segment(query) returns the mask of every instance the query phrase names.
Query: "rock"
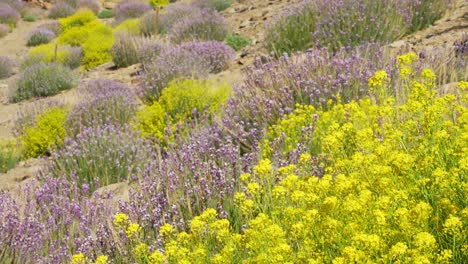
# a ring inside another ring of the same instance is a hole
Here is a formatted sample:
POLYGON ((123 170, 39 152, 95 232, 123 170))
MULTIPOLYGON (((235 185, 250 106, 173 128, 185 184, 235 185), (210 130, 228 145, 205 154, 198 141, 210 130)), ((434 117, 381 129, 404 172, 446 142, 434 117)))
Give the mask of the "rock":
POLYGON ((248 27, 251 25, 251 21, 247 20, 243 22, 242 22, 239 27, 239 28, 243 28, 248 27))
POLYGON ((404 47, 409 44, 405 41, 403 40, 399 40, 397 41, 396 41, 390 44, 390 47, 393 48, 399 49, 404 47))
POLYGON ((104 2, 103 5, 104 8, 109 9, 113 9, 115 8, 117 4, 114 2, 104 2))

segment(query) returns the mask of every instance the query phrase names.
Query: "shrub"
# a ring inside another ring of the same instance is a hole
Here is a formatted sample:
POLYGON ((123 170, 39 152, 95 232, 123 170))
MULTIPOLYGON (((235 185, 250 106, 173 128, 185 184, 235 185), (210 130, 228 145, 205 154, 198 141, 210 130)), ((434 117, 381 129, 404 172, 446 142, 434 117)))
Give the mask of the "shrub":
POLYGON ((362 0, 358 4, 354 1, 348 0, 340 2, 330 1, 313 1, 307 0, 286 10, 267 27, 266 35, 267 48, 279 55, 285 52, 289 53, 311 47, 326 47, 332 50, 336 50, 341 47, 356 46, 368 42, 391 42, 407 34, 426 26, 434 21, 445 11, 450 1, 431 0, 419 1, 406 0, 396 1, 391 0, 379 1, 362 0))
POLYGON ((236 51, 238 51, 247 46, 251 44, 251 40, 250 39, 240 35, 231 35, 226 39, 226 43, 236 51))
POLYGON ((137 39, 127 34, 119 34, 116 38, 116 40, 113 45, 110 51, 113 61, 118 68, 125 67, 138 63, 138 54, 139 44, 137 39))
POLYGON ((75 11, 75 9, 71 6, 64 2, 59 2, 55 4, 54 5, 51 9, 50 9, 48 17, 52 19, 64 18, 72 15, 75 11))
POLYGON ((54 21, 49 22, 44 24, 42 24, 37 28, 41 28, 49 30, 53 32, 56 36, 60 34, 61 33, 61 29, 60 24, 59 22, 54 20, 54 21))
POLYGON ((151 146, 146 144, 137 133, 131 131, 127 128, 121 128, 107 125, 103 127, 87 128, 83 128, 81 132, 77 137, 65 139, 64 148, 52 153, 52 163, 48 171, 56 177, 66 177, 70 179, 75 176, 80 186, 88 185, 91 191, 95 190, 97 186, 103 186, 118 182, 129 180, 135 180, 137 176, 138 170, 143 168, 144 164, 155 157, 153 152, 151 146))
POLYGON ((56 35, 51 31, 46 29, 40 28, 36 28, 29 32, 27 43, 27 46, 37 46, 43 44, 49 43, 50 41, 56 37, 56 35))
POLYGON ((1 3, 3 3, 7 4, 14 9, 19 12, 20 12, 21 14, 24 9, 25 5, 23 1, 21 0, 2 0, 1 3))
POLYGON ((84 54, 83 61, 83 65, 84 69, 89 69, 110 61, 113 59, 110 53, 114 40, 113 36, 110 31, 106 34, 94 34, 82 45, 84 54))
POLYGON ((11 27, 15 27, 17 23, 20 18, 20 15, 17 10, 16 10, 9 5, 5 3, 0 3, 0 23, 6 24, 10 26, 11 27))
POLYGON ((114 11, 115 17, 116 22, 119 23, 123 22, 125 20, 134 18, 138 18, 141 16, 145 13, 151 10, 151 7, 147 4, 141 2, 131 0, 131 1, 122 0, 116 7, 114 11))
MULTIPOLYGON (((155 12, 146 12, 139 20, 139 27, 142 35, 147 36, 151 36, 158 33, 158 31, 156 28, 156 16, 155 12)), ((159 21, 158 26, 160 22, 161 21, 159 21)))
POLYGON ((100 10, 100 6, 98 2, 94 0, 79 0, 78 3, 78 8, 83 8, 91 10, 94 14, 98 14, 99 10, 100 10))
POLYGON ((70 29, 76 27, 81 27, 91 22, 92 22, 96 21, 96 17, 94 13, 92 11, 88 10, 80 10, 71 16, 64 18, 59 19, 59 21, 62 31, 65 32, 70 29))
POLYGON ((137 112, 135 124, 135 128, 139 130, 142 136, 146 138, 153 138, 162 141, 165 135, 165 129, 168 123, 166 119, 166 114, 163 107, 157 102, 154 102, 150 105, 146 106, 137 112))
POLYGON ((27 22, 34 22, 38 19, 33 15, 27 15, 23 17, 23 20, 27 22))
POLYGON ((194 0, 192 3, 192 4, 201 8, 212 8, 219 12, 224 10, 230 7, 232 3, 232 0, 194 0))
POLYGON ((55 62, 63 65, 68 67, 72 69, 78 68, 81 64, 83 57, 83 52, 81 47, 57 46, 57 58, 55 58, 55 44, 51 43, 38 46, 30 50, 28 56, 22 65, 22 68, 26 68, 35 64, 40 63, 48 63, 55 62))
POLYGON ((15 65, 14 61, 8 57, 4 56, 0 56, 0 79, 4 79, 10 77, 13 73, 13 68, 15 65))
POLYGON ((22 149, 21 151, 23 159, 38 157, 45 155, 49 155, 51 150, 57 146, 61 146, 66 135, 66 129, 65 125, 67 116, 67 109, 58 107, 56 108, 50 108, 36 117, 34 126, 25 128, 24 133, 19 139, 22 149))
POLYGON ((114 14, 112 10, 108 9, 104 9, 100 11, 97 15, 98 18, 102 19, 106 19, 114 17, 114 14))
POLYGON ((15 141, 8 141, 2 140, 4 141, 0 141, 0 173, 5 173, 9 170, 15 167, 17 163, 19 160, 19 155, 15 141))
POLYGON ((228 31, 228 26, 226 20, 219 14, 215 12, 208 10, 201 10, 200 16, 192 17, 185 17, 175 24, 171 31, 170 38, 171 42, 178 43, 196 40, 202 41, 205 40, 212 40, 223 41, 227 37, 228 31))
POLYGON ((11 99, 16 102, 32 98, 33 97, 40 97, 54 95, 61 91, 73 88, 76 84, 76 76, 69 68, 58 64, 36 64, 26 69, 21 73, 16 82, 16 89, 11 99))
POLYGON ((141 84, 144 100, 152 101, 158 98, 163 88, 171 81, 177 79, 185 79, 206 77, 210 73, 215 73, 225 68, 228 62, 234 55, 234 51, 223 43, 215 42, 191 42, 180 45, 169 47, 163 50, 156 60, 143 65, 145 71, 142 77, 141 84))
POLYGON ((159 32, 162 34, 166 34, 170 32, 175 24, 183 19, 187 17, 200 17, 201 9, 184 2, 176 2, 176 3, 169 5, 165 9, 165 11, 160 17, 158 25, 159 27, 159 32))
POLYGON ((120 24, 114 29, 114 33, 121 34, 128 34, 136 36, 141 34, 140 21, 140 19, 128 19, 130 20, 126 20, 120 24))
POLYGON ((149 43, 145 43, 140 46, 138 50, 138 61, 144 65, 148 65, 158 58, 164 48, 164 44, 157 42, 151 42, 149 43))
POLYGON ((10 28, 8 26, 1 24, 0 25, 0 38, 2 38, 6 36, 10 31, 10 28))
POLYGON ((114 125, 123 126, 128 123, 134 116, 136 112, 136 96, 130 88, 125 84, 105 79, 90 80, 84 88, 80 88, 79 93, 82 95, 79 104, 75 105, 68 118, 67 122, 67 126, 72 135, 77 135, 82 128, 87 127, 93 127, 109 125, 114 125))

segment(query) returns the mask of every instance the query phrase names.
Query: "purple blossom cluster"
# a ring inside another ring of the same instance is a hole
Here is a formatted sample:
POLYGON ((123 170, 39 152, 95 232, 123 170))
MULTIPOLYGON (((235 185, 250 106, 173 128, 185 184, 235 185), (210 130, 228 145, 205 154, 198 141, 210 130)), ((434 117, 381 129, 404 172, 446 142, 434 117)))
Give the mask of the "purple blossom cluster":
POLYGON ((128 19, 137 18, 141 16, 145 13, 151 10, 151 7, 147 4, 138 1, 132 0, 122 0, 116 7, 114 11, 115 17, 116 22, 119 23, 123 22, 123 21, 128 19))
POLYGON ((457 56, 463 57, 468 55, 468 33, 464 33, 466 34, 463 34, 462 38, 454 43, 455 49, 457 56))
POLYGON ((2 23, 14 27, 20 18, 20 16, 19 12, 8 4, 6 3, 0 3, 0 23, 2 23))
POLYGON ((40 25, 40 26, 37 27, 40 28, 46 29, 52 31, 55 35, 59 35, 61 33, 61 29, 60 24, 57 20, 53 20, 55 21, 48 22, 40 25))
POLYGON ((95 127, 83 127, 78 135, 74 137, 66 138, 64 143, 64 147, 52 153, 52 160, 46 171, 55 177, 64 177, 70 180, 75 175, 79 186, 88 186, 93 192, 98 187, 120 182, 138 180, 139 176, 138 174, 148 162, 157 158, 152 145, 145 141, 137 133, 127 126, 104 125, 95 127))
MULTIPOLYGON (((210 41, 208 42, 191 42, 164 48, 156 60, 143 60, 149 62, 143 65, 145 71, 141 78, 141 85, 143 96, 148 102, 158 98, 163 88, 171 81, 180 78, 200 78, 205 77, 210 73, 215 73, 225 69, 229 61, 235 54, 234 50, 223 43, 219 42, 210 41)), ((148 56, 153 56, 151 52, 148 56)))
POLYGON ((39 45, 48 43, 56 37, 55 33, 48 29, 39 27, 29 32, 27 39, 27 46, 37 46, 39 45))
POLYGON ((3 3, 8 4, 8 5, 16 10, 21 13, 25 6, 24 2, 21 0, 2 0, 1 3, 3 3))
POLYGON ((68 117, 67 124, 73 135, 77 135, 84 128, 112 125, 125 126, 133 117, 137 109, 136 96, 132 89, 125 84, 107 79, 97 79, 88 82, 84 87, 80 87, 79 91, 82 96, 80 103, 76 104, 68 117))
POLYGON ((100 254, 117 255, 116 242, 112 240, 112 231, 107 223, 112 214, 107 197, 100 198, 96 193, 92 197, 88 186, 77 186, 77 177, 73 174, 70 181, 63 178, 57 178, 47 175, 39 177, 40 182, 33 181, 26 188, 21 190, 23 196, 21 204, 17 196, 7 193, 0 193, 0 263, 68 263, 72 254, 76 252, 82 252, 89 256, 96 256, 100 254))
POLYGON ((205 9, 193 16, 186 16, 178 21, 173 27, 170 34, 170 40, 174 43, 179 43, 196 40, 201 41, 213 40, 222 41, 228 36, 228 25, 226 20, 221 14, 209 9, 205 9))
POLYGON ((14 61, 8 57, 4 56, 0 56, 0 79, 2 79, 7 78, 13 74, 13 67, 16 65, 14 61))
POLYGON ((48 17, 52 19, 56 19, 66 17, 71 15, 75 12, 75 8, 68 4, 64 2, 58 2, 50 9, 48 17))
POLYGON ((148 65, 155 61, 159 56, 160 55, 162 50, 165 48, 164 44, 163 44, 159 42, 151 42, 143 44, 139 47, 138 52, 138 61, 144 65, 148 65))
POLYGON ((159 25, 159 33, 166 34, 170 32, 175 24, 183 19, 187 17, 199 17, 201 14, 201 9, 195 6, 189 4, 185 2, 176 2, 176 3, 169 5, 165 9, 165 13, 160 16, 159 25))
POLYGON ((78 8, 84 8, 88 9, 92 11, 96 14, 99 12, 100 8, 100 7, 99 3, 95 0, 79 0, 78 3, 78 8))

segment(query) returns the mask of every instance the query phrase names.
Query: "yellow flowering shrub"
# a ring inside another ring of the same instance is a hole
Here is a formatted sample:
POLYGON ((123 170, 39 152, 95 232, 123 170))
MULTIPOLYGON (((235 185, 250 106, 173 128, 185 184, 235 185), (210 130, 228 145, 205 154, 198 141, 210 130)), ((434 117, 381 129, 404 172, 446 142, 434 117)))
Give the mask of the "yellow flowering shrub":
POLYGON ((62 145, 66 134, 66 127, 65 127, 67 115, 67 109, 60 107, 56 107, 47 110, 36 117, 34 126, 26 127, 23 135, 20 136, 19 141, 21 145, 21 149, 22 157, 25 159, 39 156, 49 154, 50 149, 57 145, 58 146, 62 145))
POLYGON ((14 140, 0 140, 0 173, 4 173, 13 168, 19 160, 20 156, 20 155, 17 144, 14 140))
POLYGON ((123 34, 128 34, 132 35, 137 36, 141 34, 140 21, 140 19, 136 18, 137 19, 132 19, 126 20, 118 25, 114 30, 114 34, 125 33, 123 34))
POLYGON ((164 136, 164 130, 167 124, 166 117, 166 113, 164 109, 158 102, 155 102, 151 105, 145 106, 139 111, 137 113, 135 128, 139 130, 144 137, 153 137, 157 139, 162 140, 164 136))

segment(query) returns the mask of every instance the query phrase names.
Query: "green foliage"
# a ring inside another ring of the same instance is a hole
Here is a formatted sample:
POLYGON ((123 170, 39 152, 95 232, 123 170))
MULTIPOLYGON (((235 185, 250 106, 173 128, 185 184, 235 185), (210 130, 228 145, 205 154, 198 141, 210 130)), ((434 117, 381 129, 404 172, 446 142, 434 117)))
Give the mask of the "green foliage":
POLYGON ((98 18, 102 19, 106 19, 114 17, 114 14, 112 10, 108 9, 104 9, 98 13, 97 16, 98 18))
POLYGON ((138 52, 139 46, 138 39, 130 35, 126 34, 120 34, 116 36, 116 40, 113 44, 111 51, 112 60, 118 68, 125 67, 138 63, 138 52))
POLYGON ((251 40, 249 38, 239 35, 230 35, 226 40, 226 44, 233 48, 236 51, 238 51, 247 46, 251 44, 251 40))
POLYGON ((23 17, 23 20, 27 22, 34 22, 38 19, 34 16, 32 15, 27 15, 23 17))
POLYGON ((150 6, 154 8, 159 7, 165 6, 169 4, 170 1, 168 0, 149 0, 149 2, 150 6))
POLYGON ((23 61, 22 68, 24 69, 28 67, 41 62, 46 63, 56 62, 63 65, 70 67, 72 69, 79 67, 81 63, 83 55, 79 48, 73 48, 65 46, 57 46, 57 56, 55 59, 55 43, 48 43, 50 44, 45 44, 32 48, 29 52, 28 56, 24 62, 23 61))
POLYGON ((19 154, 17 148, 16 150, 16 145, 15 141, 0 141, 0 173, 5 173, 9 170, 15 167, 15 166, 19 160, 19 154))
POLYGON ((26 127, 23 135, 21 135, 19 139, 22 150, 22 158, 24 159, 42 156, 50 154, 50 150, 56 146, 61 146, 66 135, 66 129, 65 127, 67 115, 67 109, 60 107, 54 107, 56 108, 51 108, 36 117, 34 126, 26 127))

